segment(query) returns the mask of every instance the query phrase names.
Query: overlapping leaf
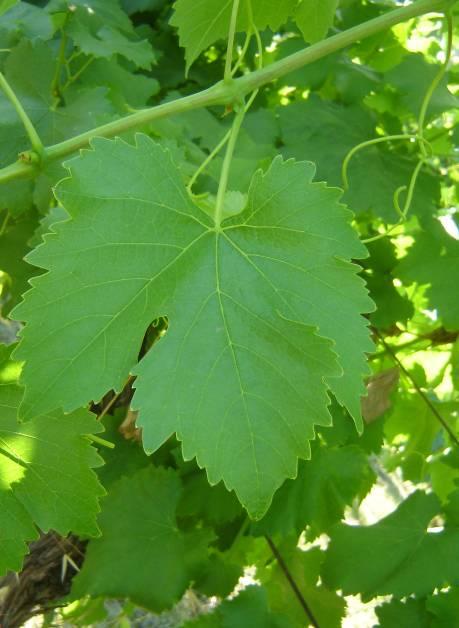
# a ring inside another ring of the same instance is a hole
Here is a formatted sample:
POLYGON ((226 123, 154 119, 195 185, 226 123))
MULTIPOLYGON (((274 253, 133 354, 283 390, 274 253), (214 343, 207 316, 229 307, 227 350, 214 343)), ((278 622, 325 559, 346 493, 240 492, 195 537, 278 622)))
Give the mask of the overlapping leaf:
MULTIPOLYGON (((334 185, 343 186, 341 172, 343 161, 350 150, 359 144, 376 137, 375 120, 369 111, 357 105, 346 106, 333 102, 324 101, 312 94, 307 101, 300 101, 279 109, 279 115, 283 145, 281 149, 284 156, 310 160, 317 164, 318 178, 334 185)), ((398 187, 406 185, 418 160, 392 152, 378 146, 373 146, 356 153, 350 163, 348 172, 349 187, 344 197, 345 202, 356 212, 364 212, 371 211, 374 215, 390 222, 396 222, 398 217, 393 204, 393 194, 398 187)), ((438 183, 432 176, 422 172, 414 192, 411 212, 423 215, 430 215, 439 192, 438 183)))
MULTIPOLYGON (((180 43, 185 49, 185 53, 188 69, 198 56, 212 44, 220 39, 226 38, 228 34, 233 3, 233 0, 176 0, 174 7, 174 13, 170 23, 178 28, 180 43)), ((253 22, 260 31, 268 26, 274 30, 284 23, 294 11, 296 0, 285 0, 273 3, 268 0, 251 0, 250 5, 247 0, 241 0, 239 8, 237 26, 237 31, 248 31, 251 27, 251 13, 253 18, 253 22)))
POLYGON ((342 518, 346 506, 352 503, 353 498, 363 498, 374 481, 374 475, 369 466, 366 454, 354 444, 339 448, 325 447, 315 449, 311 460, 300 463, 298 477, 294 480, 288 480, 276 494, 270 509, 266 515, 255 528, 263 533, 276 534, 285 537, 291 534, 298 536, 308 524, 313 537, 325 531, 342 518))
POLYGON ((172 470, 156 469, 150 466, 127 478, 123 478, 111 488, 109 495, 104 502, 99 520, 102 536, 89 543, 83 568, 75 580, 74 593, 78 596, 88 595, 114 597, 126 596, 136 603, 156 611, 168 608, 178 601, 189 585, 197 559, 204 560, 207 553, 199 531, 186 535, 177 528, 175 512, 181 489, 178 477, 172 470))
POLYGON ((312 43, 318 41, 324 37, 332 24, 334 16, 339 0, 301 0, 298 5, 295 12, 295 19, 306 41, 312 43))
POLYGON ((25 424, 20 424, 17 419, 17 408, 22 395, 21 389, 13 382, 0 383, 0 573, 4 574, 9 570, 19 570, 27 548, 25 542, 37 537, 36 525, 45 532, 51 529, 65 535, 71 531, 83 535, 94 536, 98 534, 96 518, 99 509, 97 500, 104 492, 92 468, 101 465, 101 460, 84 436, 101 431, 101 427, 88 412, 81 410, 69 415, 64 415, 59 411, 40 416, 25 424))
POLYGON ((269 606, 268 598, 265 588, 258 586, 249 586, 233 599, 224 601, 213 613, 204 615, 188 622, 184 626, 187 628, 238 628, 243 625, 249 625, 253 628, 287 628, 291 626, 289 619, 281 613, 272 612, 269 606))
MULTIPOLYGON (((297 547, 296 536, 294 542, 285 543, 279 547, 282 558, 287 565, 290 573, 306 601, 309 608, 318 625, 330 628, 340 628, 345 610, 345 602, 342 597, 326 588, 319 580, 320 569, 326 555, 317 547, 304 551, 297 547)), ((273 611, 284 612, 288 615, 291 628, 303 628, 305 624, 305 613, 303 608, 291 594, 290 585, 278 563, 273 561, 259 568, 257 575, 266 588, 273 611)))
POLYGON ((324 582, 330 587, 342 589, 345 594, 360 593, 363 599, 368 599, 376 595, 392 594, 399 598, 413 594, 424 595, 447 584, 456 584, 459 580, 459 528, 447 526, 442 532, 429 532, 427 528, 433 517, 439 513, 440 505, 436 495, 416 492, 403 502, 393 513, 371 526, 350 526, 339 523, 331 534, 331 542, 322 574, 324 582))
POLYGON ((38 279, 14 315, 28 322, 18 356, 26 361, 24 376, 26 391, 22 412, 24 418, 60 406, 68 411, 102 395, 112 387, 119 389, 131 370, 138 376, 134 407, 139 408, 145 448, 153 452, 175 431, 182 442, 185 458, 197 457, 213 485, 223 479, 256 518, 266 511, 273 494, 286 477, 295 477, 298 457, 307 459, 315 424, 329 424, 327 385, 359 422, 365 351, 372 350, 366 325, 359 313, 372 307, 355 267, 342 258, 365 256, 365 251, 348 224, 349 212, 338 203, 339 192, 311 182, 313 165, 275 160, 266 174, 256 173, 250 189, 248 207, 242 214, 226 221, 221 231, 187 196, 176 167, 161 147, 142 135, 135 147, 120 141, 96 140, 93 149, 71 163, 72 177, 59 185, 58 196, 73 219, 55 225, 56 232, 28 258, 32 263, 51 271, 38 279), (166 315, 170 325, 166 337, 134 368, 143 336, 152 319, 166 315))
MULTIPOLYGON (((105 88, 99 87, 78 92, 67 106, 57 106, 51 87, 54 77, 56 61, 52 47, 41 40, 33 44, 25 39, 10 52, 5 65, 5 75, 45 144, 54 144, 112 118, 114 114, 113 105, 107 100, 105 88)), ((0 187, 0 202, 2 207, 7 207, 14 213, 19 213, 29 208, 33 200, 40 208, 47 209, 50 201, 50 187, 65 173, 60 164, 52 164, 44 169, 39 177, 33 198, 33 185, 31 181, 13 181, 0 187)), ((30 141, 14 108, 4 95, 0 93, 0 115, 2 122, 0 129, 0 162, 2 166, 16 161, 19 153, 30 148, 30 141)))
POLYGON ((432 223, 427 230, 419 233, 414 244, 409 250, 408 255, 402 260, 397 269, 398 276, 406 283, 416 282, 420 284, 428 284, 427 294, 430 307, 438 310, 439 315, 448 329, 459 329, 459 301, 456 290, 452 289, 451 279, 459 273, 459 242, 445 232, 439 224, 432 223))

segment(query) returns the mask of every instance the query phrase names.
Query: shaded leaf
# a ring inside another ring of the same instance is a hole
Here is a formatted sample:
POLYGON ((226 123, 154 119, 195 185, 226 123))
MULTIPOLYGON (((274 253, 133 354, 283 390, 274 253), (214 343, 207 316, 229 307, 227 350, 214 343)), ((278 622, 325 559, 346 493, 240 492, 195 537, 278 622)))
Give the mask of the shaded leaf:
POLYGON ((459 582, 459 528, 447 528, 440 532, 428 532, 429 523, 440 510, 438 498, 433 494, 416 492, 409 497, 392 513, 374 525, 366 526, 353 526, 338 524, 331 532, 331 542, 322 572, 324 583, 334 589, 342 589, 345 595, 361 593, 363 601, 375 596, 391 594, 398 598, 413 594, 424 595, 431 592, 436 588, 459 582))
POLYGON ((176 527, 175 512, 181 489, 179 478, 174 471, 149 466, 128 478, 123 478, 111 487, 109 494, 104 501, 99 519, 102 536, 89 543, 83 568, 74 580, 72 594, 78 597, 85 595, 115 597, 127 597, 135 603, 155 611, 171 607, 183 594, 189 585, 192 574, 189 562, 195 549, 196 540, 200 552, 199 531, 186 536, 176 527))

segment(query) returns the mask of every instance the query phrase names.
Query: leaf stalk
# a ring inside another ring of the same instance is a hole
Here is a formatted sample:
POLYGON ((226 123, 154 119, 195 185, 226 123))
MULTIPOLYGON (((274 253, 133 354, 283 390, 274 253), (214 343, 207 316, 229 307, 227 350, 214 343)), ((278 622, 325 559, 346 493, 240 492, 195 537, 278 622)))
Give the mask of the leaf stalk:
POLYGON ((0 86, 15 109, 24 127, 29 138, 34 151, 40 156, 44 153, 44 148, 41 140, 33 124, 16 95, 14 91, 9 84, 5 76, 0 71, 0 86))

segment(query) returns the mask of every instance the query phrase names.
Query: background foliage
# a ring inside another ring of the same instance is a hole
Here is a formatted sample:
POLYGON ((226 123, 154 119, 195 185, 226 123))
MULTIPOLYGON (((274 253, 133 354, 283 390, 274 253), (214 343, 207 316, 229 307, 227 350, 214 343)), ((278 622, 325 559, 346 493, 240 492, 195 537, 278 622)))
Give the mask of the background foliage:
POLYGON ((62 613, 78 626, 105 619, 105 598, 124 599, 117 621, 122 626, 136 604, 156 613, 172 608, 190 588, 199 596, 221 600, 212 611, 187 622, 186 626, 341 626, 351 595, 376 604, 377 626, 459 626, 459 471, 458 442, 459 312, 458 137, 457 4, 444 1, 449 17, 434 12, 384 29, 265 84, 242 103, 240 92, 226 106, 192 107, 126 127, 116 139, 83 140, 68 159, 51 159, 53 146, 139 110, 184 97, 226 80, 268 67, 311 44, 397 9, 397 0, 241 0, 234 29, 229 26, 235 3, 212 0, 57 0, 29 2, 6 0, 0 3, 0 65, 4 90, 0 97, 0 341, 0 572, 20 571, 29 542, 50 531, 83 540, 78 561, 66 564, 74 579, 62 613), (34 176, 7 176, 18 155, 34 176), (235 588, 249 565, 255 575, 251 585, 234 596, 235 588), (39 140, 19 116, 8 86, 22 105, 39 140), (235 36, 228 67, 227 36, 235 36), (368 510, 380 495, 378 513, 368 510))

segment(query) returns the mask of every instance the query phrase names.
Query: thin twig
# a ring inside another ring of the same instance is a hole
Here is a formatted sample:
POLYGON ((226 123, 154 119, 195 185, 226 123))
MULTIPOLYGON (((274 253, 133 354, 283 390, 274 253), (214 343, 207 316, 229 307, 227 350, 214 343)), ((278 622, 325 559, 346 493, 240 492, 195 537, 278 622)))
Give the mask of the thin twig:
MULTIPOLYGON (((422 351, 432 346, 436 346, 455 343, 459 336, 459 331, 449 332, 440 327, 429 333, 422 335, 417 335, 412 339, 397 345, 393 345, 392 348, 395 353, 415 346, 421 343, 428 343, 425 347, 420 349, 416 347, 415 351, 422 351)), ((379 359, 385 356, 389 352, 385 349, 382 350, 371 355, 368 359, 369 361, 379 359)), ((413 335, 413 332, 406 331, 403 333, 408 333, 413 335)))
POLYGON ((298 600, 310 622, 314 628, 320 628, 320 627, 313 613, 300 590, 278 549, 271 538, 267 535, 264 536, 272 552, 298 600))
POLYGON ((436 418, 440 423, 448 434, 453 442, 459 447, 459 439, 448 424, 435 407, 428 397, 417 383, 413 377, 404 366, 392 348, 385 340, 378 330, 374 328, 374 332, 387 352, 398 366, 405 376, 411 383, 416 391, 420 396, 436 418))
POLYGON ((112 397, 103 408, 99 415, 96 417, 99 422, 107 413, 112 407, 119 398, 129 384, 134 380, 134 376, 130 375, 126 381, 124 385, 121 390, 112 397))

